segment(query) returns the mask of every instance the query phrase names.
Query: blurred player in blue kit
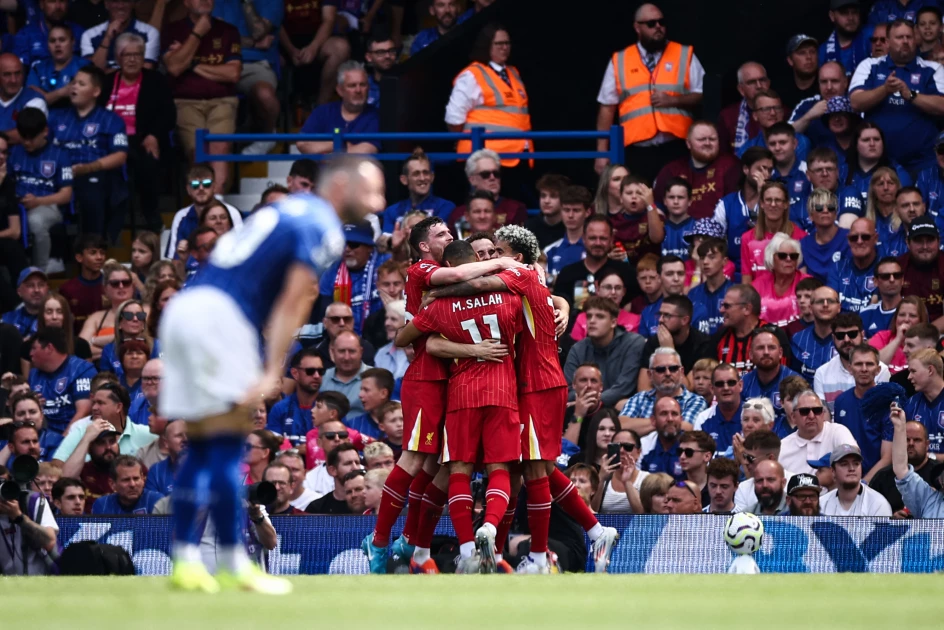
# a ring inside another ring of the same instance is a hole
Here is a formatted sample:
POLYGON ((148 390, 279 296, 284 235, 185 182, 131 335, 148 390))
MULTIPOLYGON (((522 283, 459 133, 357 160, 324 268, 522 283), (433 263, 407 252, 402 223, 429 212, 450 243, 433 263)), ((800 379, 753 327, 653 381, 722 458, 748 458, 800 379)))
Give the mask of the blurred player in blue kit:
POLYGON ((252 428, 251 409, 267 393, 277 388, 287 350, 296 330, 306 321, 317 293, 318 276, 342 255, 345 242, 342 223, 353 223, 385 207, 383 173, 376 163, 364 158, 343 157, 323 167, 315 195, 296 194, 256 211, 246 223, 220 238, 205 268, 165 309, 160 326, 165 368, 159 405, 163 416, 188 421, 189 453, 181 466, 172 496, 175 540, 172 586, 181 590, 212 592, 228 587, 272 594, 286 594, 292 590, 290 582, 269 576, 250 561, 242 544, 242 528, 245 521, 241 467, 244 438, 252 428), (217 527, 220 546, 218 574, 211 576, 200 559, 199 540, 208 513, 217 527), (261 345, 261 331, 266 330, 264 351, 261 345))

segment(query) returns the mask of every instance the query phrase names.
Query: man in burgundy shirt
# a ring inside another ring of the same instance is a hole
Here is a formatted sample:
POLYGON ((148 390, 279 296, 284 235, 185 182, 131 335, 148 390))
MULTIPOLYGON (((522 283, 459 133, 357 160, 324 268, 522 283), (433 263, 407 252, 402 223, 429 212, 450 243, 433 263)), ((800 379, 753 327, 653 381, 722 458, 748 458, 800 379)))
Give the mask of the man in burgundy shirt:
MULTIPOLYGON (((195 131, 199 128, 208 128, 211 133, 229 134, 234 132, 238 105, 236 87, 242 71, 240 35, 236 27, 211 16, 215 0, 184 0, 189 16, 166 26, 160 40, 164 48, 163 58, 170 80, 172 93, 177 107, 177 123, 180 140, 192 158, 195 148, 195 131)), ((214 192, 220 194, 226 189, 227 170, 225 162, 211 162, 215 173, 214 192)), ((210 142, 208 149, 213 154, 230 153, 232 143, 210 142)))
POLYGON ((735 153, 749 139, 755 136, 762 130, 752 115, 752 105, 756 93, 760 90, 770 89, 770 82, 765 67, 757 62, 749 61, 740 66, 737 73, 738 82, 737 89, 742 97, 740 101, 730 104, 721 111, 718 121, 718 130, 721 150, 726 153, 735 153))
POLYGON ((940 255, 940 237, 938 229, 931 217, 916 217, 907 229, 908 252, 899 257, 904 276, 902 293, 906 296, 914 295, 922 298, 926 304, 929 322, 935 325, 940 332, 944 326, 944 303, 942 303, 942 278, 944 278, 944 259, 940 255))
POLYGON ((106 258, 107 243, 103 236, 95 234, 80 234, 75 241, 74 250, 75 259, 80 266, 79 275, 65 282, 59 289, 61 295, 67 299, 74 319, 74 329, 76 335, 80 332, 88 316, 105 308, 103 301, 103 276, 101 271, 106 258))
POLYGON ((740 162, 730 154, 720 152, 719 134, 714 124, 706 121, 697 121, 691 125, 686 139, 689 155, 667 163, 661 170, 656 178, 653 195, 660 205, 665 195, 666 182, 673 177, 680 177, 688 180, 692 187, 691 204, 688 211, 689 215, 696 219, 711 217, 717 204, 724 195, 738 190, 741 173, 740 162))
MULTIPOLYGON (((524 203, 519 201, 500 196, 501 182, 501 170, 500 159, 497 153, 489 149, 482 149, 473 153, 466 162, 465 171, 472 191, 485 190, 494 195, 497 200, 495 207, 496 227, 508 224, 524 225, 527 218, 527 209, 524 203)), ((448 222, 450 228, 455 233, 457 223, 465 216, 467 205, 463 204, 455 209, 450 216, 448 222)))

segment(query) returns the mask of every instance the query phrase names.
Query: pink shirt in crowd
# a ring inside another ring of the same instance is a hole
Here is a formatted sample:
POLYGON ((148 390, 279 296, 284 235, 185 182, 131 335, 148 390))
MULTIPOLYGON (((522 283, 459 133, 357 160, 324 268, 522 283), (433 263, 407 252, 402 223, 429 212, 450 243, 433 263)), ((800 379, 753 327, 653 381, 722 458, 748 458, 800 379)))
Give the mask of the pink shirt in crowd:
MULTIPOLYGON (((754 236, 754 228, 742 234, 741 245, 741 274, 749 274, 755 279, 770 273, 765 267, 764 256, 764 250, 775 234, 771 232, 765 234, 765 238, 757 241, 754 236)), ((798 241, 808 234, 795 225, 791 237, 798 241)))
POLYGON ((775 293, 773 273, 767 272, 751 282, 761 297, 761 319, 777 326, 785 326, 800 317, 799 309, 795 291, 797 284, 803 279, 810 277, 809 275, 801 272, 795 272, 793 282, 785 294, 779 296, 775 293))

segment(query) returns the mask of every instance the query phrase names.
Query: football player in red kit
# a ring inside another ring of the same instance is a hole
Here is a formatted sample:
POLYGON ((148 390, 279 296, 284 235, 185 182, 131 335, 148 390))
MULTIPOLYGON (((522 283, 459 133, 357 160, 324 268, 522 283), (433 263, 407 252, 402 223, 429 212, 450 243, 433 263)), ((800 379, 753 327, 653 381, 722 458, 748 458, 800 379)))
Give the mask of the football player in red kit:
MULTIPOLYGON (((405 505, 410 505, 403 535, 394 544, 394 552, 402 556, 413 555, 410 543, 414 543, 425 493, 429 490, 425 503, 437 522, 445 503, 448 475, 444 471, 438 478, 441 433, 445 412, 446 386, 448 375, 444 362, 426 353, 424 336, 414 343, 415 356, 404 376, 401 392, 403 404, 404 434, 403 453, 386 481, 374 531, 361 544, 368 558, 372 573, 386 573, 389 538, 392 527, 405 505)), ((405 289, 407 315, 419 312, 424 294, 434 286, 464 281, 508 268, 525 266, 510 259, 484 261, 458 267, 440 267, 444 249, 454 239, 442 219, 430 216, 412 227, 409 243, 421 259, 409 268, 405 289)), ((466 347, 468 357, 484 358, 502 354, 492 342, 474 347, 466 347)), ((423 545, 428 560, 428 542, 423 545)), ((435 521, 432 528, 427 528, 430 540, 435 521)))
MULTIPOLYGON (((449 495, 450 513, 460 546, 460 557, 457 573, 493 573, 496 569, 495 544, 498 526, 507 511, 511 492, 508 465, 520 459, 520 422, 518 414, 517 380, 513 356, 506 356, 498 361, 485 361, 474 358, 458 359, 450 367, 446 418, 443 432, 442 461, 449 465, 449 495), (488 476, 484 524, 473 534, 473 503, 470 478, 475 464, 480 461, 484 463, 488 476)), ((437 333, 454 343, 479 345, 486 339, 512 344, 522 325, 521 299, 513 293, 493 292, 468 297, 437 300, 421 310, 398 334, 397 345, 404 345, 423 334, 437 333)), ((470 244, 463 241, 455 241, 446 247, 442 260, 451 267, 475 261, 475 253, 470 244)))
MULTIPOLYGON (((580 498, 571 481, 556 468, 555 461, 560 454, 564 415, 567 403, 567 385, 559 364, 555 308, 563 311, 565 322, 568 306, 565 300, 554 298, 542 284, 536 271, 513 269, 494 275, 435 289, 429 295, 437 298, 461 295, 473 295, 483 291, 509 291, 521 296, 525 326, 517 346, 519 413, 522 424, 521 447, 528 494, 529 528, 532 534, 531 553, 519 566, 518 571, 524 573, 547 573, 547 544, 551 500, 557 501, 566 512, 581 524, 592 540, 595 570, 604 573, 619 533, 613 528, 603 528, 580 498)), ((495 232, 496 250, 500 257, 508 257, 533 266, 540 254, 539 244, 533 233, 519 226, 508 225, 495 232)), ((510 527, 513 511, 501 523, 510 527)), ((512 491, 512 507, 518 492, 512 491)), ((500 529, 498 540, 503 543, 500 529)))

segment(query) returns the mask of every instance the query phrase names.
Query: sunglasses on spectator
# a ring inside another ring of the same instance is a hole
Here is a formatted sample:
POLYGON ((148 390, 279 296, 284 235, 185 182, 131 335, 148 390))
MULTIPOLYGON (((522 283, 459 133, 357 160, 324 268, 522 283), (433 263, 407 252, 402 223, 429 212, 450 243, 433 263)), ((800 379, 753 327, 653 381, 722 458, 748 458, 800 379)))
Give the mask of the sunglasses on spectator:
POLYGON ((818 213, 831 212, 837 212, 837 206, 829 205, 814 205, 813 210, 818 213))
POLYGON ((497 169, 493 170, 484 170, 477 173, 478 176, 483 179, 500 178, 501 176, 500 170, 497 169))
POLYGON ((353 316, 326 316, 325 320, 326 319, 332 323, 337 324, 343 324, 349 322, 353 322, 353 316))
POLYGON ((619 442, 620 445, 624 451, 631 452, 637 448, 636 444, 632 442, 619 442))
POLYGON ((396 55, 396 47, 390 47, 392 48, 376 49, 367 52, 371 53, 370 54, 379 56, 381 55, 385 56, 390 55, 396 55))
POLYGON ((743 306, 747 304, 748 303, 734 303, 722 302, 719 306, 724 309, 729 309, 735 306, 743 306))
POLYGON ((784 252, 777 252, 776 255, 779 260, 784 261, 788 260, 797 261, 799 258, 799 253, 793 252, 788 253, 784 252))
POLYGON ((758 403, 753 403, 751 404, 746 404, 742 407, 745 409, 753 409, 762 411, 764 410, 764 406, 758 403))
POLYGON ((904 275, 903 272, 889 272, 887 273, 877 273, 876 276, 879 279, 885 281, 891 280, 902 279, 904 275))
POLYGON ((659 374, 665 374, 667 371, 673 374, 677 373, 681 368, 683 366, 677 365, 673 365, 669 366, 660 366, 652 368, 653 371, 659 374))
POLYGON ((860 335, 860 331, 856 330, 851 330, 849 331, 833 331, 832 333, 836 340, 841 341, 847 338, 850 339, 855 339, 860 335))
POLYGON ((316 373, 322 376, 326 373, 326 369, 323 367, 310 367, 306 368, 297 368, 302 372, 309 377, 313 377, 316 373))
POLYGON ((644 25, 649 28, 654 28, 657 26, 665 26, 665 22, 664 18, 655 19, 640 21, 635 22, 638 24, 644 25))
POLYGON ((12 422, 12 428, 15 430, 25 427, 35 428, 36 426, 35 422, 28 420, 23 420, 17 421, 12 422))
POLYGON ((849 242, 854 242, 859 241, 864 242, 868 242, 872 240, 872 234, 849 234, 847 238, 848 238, 849 242))
POLYGON ((146 321, 148 315, 142 311, 134 313, 125 311, 121 313, 121 319, 125 321, 132 321, 136 319, 142 322, 146 321))
POLYGON ((800 407, 795 410, 800 414, 801 418, 802 417, 808 416, 811 412, 817 416, 823 413, 824 409, 821 405, 816 407, 800 407))
POLYGON ((739 381, 735 379, 729 379, 727 380, 720 380, 713 383, 714 387, 718 388, 729 387, 729 388, 734 387, 738 384, 739 381))
POLYGON ((745 452, 744 457, 745 461, 749 464, 752 464, 758 460, 759 458, 751 454, 745 452))
POLYGON ((348 431, 338 431, 336 432, 327 432, 323 433, 323 437, 328 440, 342 439, 346 439, 350 436, 348 431))
MULTIPOLYGON (((687 483, 680 481, 675 484, 675 487, 680 488, 682 488, 688 490, 692 495, 697 497, 697 496, 694 491, 687 483)), ((694 450, 692 449, 686 449, 689 450, 694 450)))
POLYGON ((207 189, 211 188, 213 185, 213 179, 204 179, 202 180, 191 180, 190 183, 191 188, 196 189, 204 188, 207 189))
POLYGON ((887 39, 886 37, 878 37, 874 36, 869 38, 869 41, 874 44, 877 43, 884 43, 888 40, 887 39))
POLYGON ((691 448, 680 448, 679 453, 684 455, 689 458, 694 457, 695 453, 704 453, 708 451, 691 448))
POLYGON ((124 287, 128 287, 132 286, 132 281, 130 278, 126 280, 110 280, 108 283, 110 287, 115 288, 124 287))
POLYGON ((300 451, 296 448, 292 448, 288 449, 277 451, 277 457, 280 457, 284 455, 295 456, 300 456, 300 451))

